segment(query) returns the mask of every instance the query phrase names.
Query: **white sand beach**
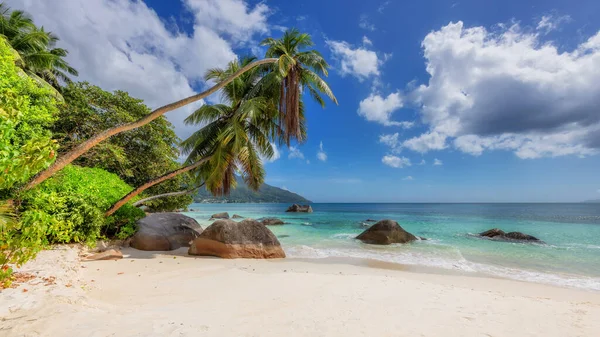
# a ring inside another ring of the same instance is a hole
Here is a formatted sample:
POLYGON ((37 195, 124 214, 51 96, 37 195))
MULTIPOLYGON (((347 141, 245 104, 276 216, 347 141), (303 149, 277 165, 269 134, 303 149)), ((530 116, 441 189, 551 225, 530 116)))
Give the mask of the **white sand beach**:
POLYGON ((0 294, 0 336, 332 336, 600 336, 600 293, 498 279, 445 274, 440 272, 416 272, 407 267, 362 260, 230 260, 211 258, 187 257, 185 249, 163 254, 156 254, 129 249, 123 251, 125 258, 117 261, 80 262, 79 248, 58 247, 54 250, 42 252, 37 259, 24 266, 21 271, 35 274, 39 277, 14 289, 3 290, 0 294), (56 277, 45 283, 41 277, 56 277))

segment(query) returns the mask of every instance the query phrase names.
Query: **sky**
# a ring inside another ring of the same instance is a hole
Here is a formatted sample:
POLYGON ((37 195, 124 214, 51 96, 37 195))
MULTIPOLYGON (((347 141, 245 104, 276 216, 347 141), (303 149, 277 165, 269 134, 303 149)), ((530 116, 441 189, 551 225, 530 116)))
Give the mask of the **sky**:
MULTIPOLYGON (((9 7, 27 10, 38 24, 60 36, 59 46, 69 50, 68 61, 81 73, 79 77, 110 91, 120 89, 142 99, 153 108, 191 95, 208 87, 202 78, 208 68, 221 67, 240 55, 265 56, 259 42, 267 36, 280 37, 285 29, 293 27, 312 35, 316 47, 331 65, 327 80, 340 104, 329 102, 324 109, 305 96, 308 139, 305 143, 277 147, 276 156, 265 164, 268 183, 300 194, 316 202, 574 202, 600 198, 600 21, 600 2, 596 0, 407 1, 309 0, 169 0, 7 0, 9 7)), ((196 129, 182 120, 202 104, 215 103, 219 97, 214 97, 167 114, 179 137, 186 138, 196 129)))

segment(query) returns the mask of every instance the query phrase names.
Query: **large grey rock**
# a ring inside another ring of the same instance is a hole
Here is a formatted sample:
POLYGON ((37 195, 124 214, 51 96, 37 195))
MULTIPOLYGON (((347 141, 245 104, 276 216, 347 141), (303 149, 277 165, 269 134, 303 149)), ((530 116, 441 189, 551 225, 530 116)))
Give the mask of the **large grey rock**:
POLYGON ((228 219, 230 218, 228 213, 227 212, 223 212, 221 213, 217 213, 212 215, 210 220, 217 219, 228 219))
POLYGON ((369 244, 387 245, 394 243, 406 243, 417 240, 415 236, 403 229, 396 221, 390 220, 381 220, 366 230, 355 238, 369 244))
POLYGON ((141 219, 137 222, 138 230, 134 235, 131 241, 131 247, 141 250, 150 251, 167 251, 189 246, 191 241, 200 235, 202 228, 193 218, 177 213, 153 213, 141 219))
POLYGON ((232 219, 242 219, 245 218, 237 214, 234 214, 232 217, 232 219))
POLYGON ((204 230, 202 234, 193 241, 188 251, 189 255, 214 256, 225 258, 284 258, 285 254, 276 236, 263 224, 255 220, 247 219, 239 222, 231 220, 218 220, 204 230))
POLYGON ((286 211, 287 212, 301 212, 312 213, 313 211, 311 206, 309 205, 303 205, 293 204, 293 205, 289 207, 286 211))

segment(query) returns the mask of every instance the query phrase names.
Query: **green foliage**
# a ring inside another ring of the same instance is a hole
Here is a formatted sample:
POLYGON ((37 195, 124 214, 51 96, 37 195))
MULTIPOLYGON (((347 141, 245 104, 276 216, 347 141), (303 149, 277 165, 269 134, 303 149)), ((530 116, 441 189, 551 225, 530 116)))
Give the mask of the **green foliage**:
POLYGON ((0 38, 7 41, 10 45, 12 49, 18 56, 18 64, 24 71, 28 75, 40 84, 52 90, 57 96, 61 96, 55 89, 60 89, 59 81, 70 82, 68 75, 78 75, 77 71, 68 64, 64 59, 68 53, 65 49, 55 47, 58 37, 50 32, 45 31, 43 27, 36 27, 29 15, 22 11, 16 10, 13 11, 3 3, 0 3, 0 38))
POLYGON ((86 168, 74 166, 68 166, 55 176, 47 180, 35 189, 24 193, 21 207, 22 211, 21 222, 23 227, 44 226, 48 243, 63 243, 78 242, 93 243, 102 235, 112 235, 119 232, 121 226, 133 225, 137 219, 143 217, 143 212, 131 205, 127 205, 119 212, 109 219, 105 219, 104 212, 116 201, 133 189, 116 175, 105 171, 99 168, 86 168))
MULTIPOLYGON (((179 155, 177 144, 179 140, 173 130, 173 126, 163 116, 140 128, 118 134, 94 147, 75 161, 77 165, 89 167, 99 167, 116 174, 131 186, 138 186, 150 180, 180 167, 176 160, 179 155)), ((64 153, 103 130, 134 121, 147 115, 152 111, 139 99, 134 98, 122 91, 108 92, 88 83, 72 83, 63 89, 64 104, 60 106, 59 117, 53 127, 54 137, 61 145, 60 152, 64 153)), ((148 196, 187 189, 186 176, 182 175, 146 190, 148 196)), ((170 210, 186 207, 193 200, 188 196, 158 199, 151 204, 151 210, 170 210)))
POLYGON ((53 122, 57 111, 51 91, 46 88, 39 87, 35 82, 28 77, 21 74, 15 64, 14 56, 6 43, 0 39, 0 196, 7 196, 10 189, 19 184, 26 182, 31 176, 50 165, 54 159, 57 146, 51 139, 51 133, 48 128, 53 122))
MULTIPOLYGON (((46 244, 45 235, 45 230, 40 221, 33 221, 33 226, 26 227, 17 217, 12 206, 7 202, 0 202, 0 288, 9 286, 11 281, 10 277, 13 271, 11 265, 12 264, 19 266, 35 256, 46 244)), ((41 216, 38 214, 32 214, 29 216, 41 216)))

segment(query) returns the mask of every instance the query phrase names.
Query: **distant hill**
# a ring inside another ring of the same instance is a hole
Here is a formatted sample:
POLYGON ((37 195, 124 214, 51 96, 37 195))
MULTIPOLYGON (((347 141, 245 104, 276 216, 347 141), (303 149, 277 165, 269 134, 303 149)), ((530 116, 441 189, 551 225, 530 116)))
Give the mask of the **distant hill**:
POLYGON ((589 200, 583 202, 585 203, 600 203, 600 199, 597 199, 593 200, 589 200))
POLYGON ((311 203, 311 201, 295 193, 276 187, 264 183, 257 193, 248 188, 243 179, 237 178, 237 187, 231 191, 230 196, 220 197, 215 197, 203 188, 194 197, 194 202, 201 203, 305 203, 311 203))

